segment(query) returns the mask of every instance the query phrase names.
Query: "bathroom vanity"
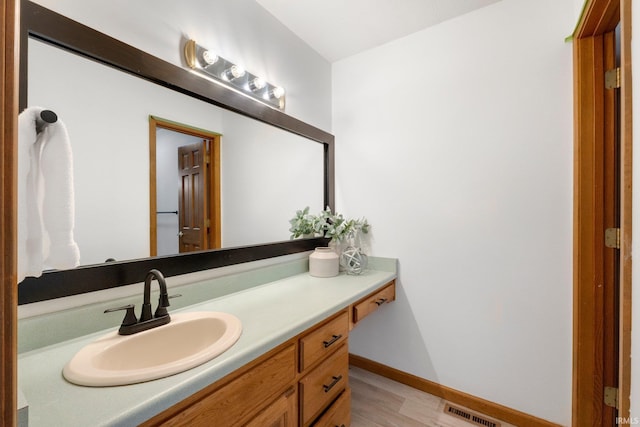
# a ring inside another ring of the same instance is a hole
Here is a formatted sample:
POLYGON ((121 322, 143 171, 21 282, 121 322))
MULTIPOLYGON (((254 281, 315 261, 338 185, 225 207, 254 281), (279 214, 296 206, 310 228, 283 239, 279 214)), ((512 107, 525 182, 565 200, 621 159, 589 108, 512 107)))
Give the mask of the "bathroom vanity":
MULTIPOLYGON (((260 224, 256 230, 245 233, 251 241, 232 240, 232 230, 223 230, 228 239, 220 249, 148 259, 146 230, 157 222, 156 192, 149 188, 147 176, 127 180, 122 190, 112 188, 116 180, 108 177, 107 188, 129 198, 122 209, 106 198, 107 206, 96 209, 96 184, 76 176, 76 182, 90 185, 90 197, 77 197, 77 209, 82 202, 103 216, 113 212, 128 212, 126 220, 112 220, 119 230, 105 235, 127 236, 123 249, 139 247, 145 251, 107 255, 119 262, 102 262, 104 255, 90 267, 50 272, 37 279, 29 277, 20 284, 19 312, 31 305, 75 297, 89 299, 80 306, 37 315, 20 316, 18 324, 18 387, 28 405, 29 426, 109 426, 202 424, 207 425, 298 425, 349 424, 348 331, 376 309, 394 299, 395 259, 371 258, 369 269, 360 276, 309 277, 307 257, 271 268, 255 267, 256 262, 297 254, 328 244, 324 238, 286 240, 281 234, 260 236, 259 231, 269 230, 289 215, 290 206, 335 207, 335 157, 334 136, 310 124, 239 95, 223 86, 213 85, 183 67, 165 61, 29 1, 21 1, 20 106, 56 104, 77 141, 89 141, 90 160, 100 148, 112 153, 133 152, 129 140, 135 141, 139 155, 118 156, 134 163, 130 166, 119 164, 116 170, 148 171, 154 176, 155 149, 151 150, 148 116, 164 110, 156 102, 127 117, 115 118, 113 113, 122 109, 95 102, 90 109, 76 107, 89 103, 71 101, 69 93, 51 94, 47 90, 61 86, 59 78, 73 76, 72 86, 78 87, 78 76, 103 76, 89 87, 108 89, 108 96, 89 96, 93 99, 164 100, 175 107, 166 119, 209 130, 213 116, 227 143, 223 171, 240 171, 241 177, 224 177, 223 182, 246 182, 246 171, 255 169, 256 182, 246 188, 259 189, 261 185, 278 190, 276 195, 261 190, 238 198, 225 197, 224 216, 244 224, 260 224), (177 285, 169 292, 183 294, 169 307, 169 313, 207 311, 229 313, 242 321, 242 335, 232 347, 210 361, 189 370, 151 381, 123 386, 88 387, 71 384, 62 377, 62 368, 80 349, 118 327, 123 317, 103 314, 105 309, 141 302, 142 284, 138 283, 150 269, 156 268, 172 279, 245 264, 247 270, 177 285), (275 142, 294 137, 294 144, 312 152, 318 183, 311 188, 298 172, 276 184, 266 183, 263 169, 247 167, 248 149, 240 148, 236 154, 243 167, 234 167, 233 139, 257 142, 257 166, 276 165, 275 159, 286 162, 282 170, 292 170, 289 149, 279 153, 265 143, 265 132, 276 129, 275 142), (47 61, 44 68, 38 66, 38 47, 60 50, 72 66, 55 75, 48 65, 61 61, 47 61), (98 303, 86 295, 111 291, 113 287, 139 289, 135 297, 120 297, 98 303), (248 199, 257 205, 282 206, 283 211, 266 210, 273 218, 240 217, 240 213, 254 213, 246 204, 248 199), (119 124, 107 133, 94 132, 101 123, 84 119, 88 110, 91 118, 110 117, 119 124), (147 224, 151 226, 123 231, 125 224, 147 224), (30 81, 28 76, 41 68, 48 71, 30 81), (128 85, 131 76, 142 86, 131 90, 128 85), (114 96, 115 87, 125 88, 124 96, 114 96), (113 146, 116 141, 127 141, 123 150, 113 146), (106 79, 127 80, 121 84, 108 84, 106 79), (292 183, 303 185, 303 191, 285 186, 292 183), (126 139, 112 133, 124 129, 126 139), (130 237, 142 229, 141 240, 130 237), (241 132, 255 132, 254 140, 241 132), (64 100, 72 104, 64 108, 59 103, 64 100), (105 144, 95 140, 99 136, 106 138, 105 144), (95 108, 105 106, 104 115, 95 108), (264 162, 264 148, 270 159, 264 162)), ((95 216, 76 214, 76 218, 87 221, 90 230, 103 230, 95 216)), ((109 247, 101 237, 87 237, 86 244, 99 242, 99 248, 109 247)), ((94 162, 77 162, 90 166, 90 176, 96 177, 94 162)), ((238 187, 226 193, 238 195, 238 187)), ((74 148, 76 159, 82 148, 74 148)))
POLYGON ((268 425, 289 426, 299 425, 338 426, 350 424, 350 391, 348 385, 348 332, 353 326, 382 305, 395 300, 395 281, 391 281, 366 297, 326 320, 296 336, 258 359, 143 424, 144 426, 205 424, 211 425, 212 419, 218 425, 231 426, 235 425, 264 426, 268 425))
MULTIPOLYGON (((233 347, 212 360, 185 372, 148 382, 117 387, 84 387, 68 383, 61 375, 62 367, 77 351, 103 334, 105 330, 27 351, 19 355, 19 386, 29 405, 29 426, 62 425, 68 426, 129 425, 157 426, 162 425, 277 426, 348 426, 350 422, 350 391, 348 383, 348 333, 368 316, 395 299, 396 260, 372 257, 371 268, 359 276, 340 275, 333 278, 314 278, 303 272, 214 297, 170 312, 197 311, 221 311, 236 315, 242 322, 243 334, 233 347)), ((239 281, 247 276, 231 275, 174 288, 186 298, 223 283, 239 281)), ((79 309, 77 315, 105 316, 100 311, 113 302, 107 302, 79 309)), ((51 314, 51 328, 70 327, 71 313, 65 313, 66 322, 51 314)), ((297 260, 284 267, 296 272, 306 260, 297 260)), ((28 320, 31 328, 47 319, 28 320)), ((259 278, 260 268, 248 273, 259 278)))

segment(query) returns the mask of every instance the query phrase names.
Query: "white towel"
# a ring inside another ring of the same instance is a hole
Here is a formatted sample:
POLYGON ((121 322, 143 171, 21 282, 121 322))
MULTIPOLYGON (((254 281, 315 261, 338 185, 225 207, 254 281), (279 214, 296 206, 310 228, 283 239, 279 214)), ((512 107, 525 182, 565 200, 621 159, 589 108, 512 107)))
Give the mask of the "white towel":
POLYGON ((40 133, 36 132, 37 121, 43 108, 31 107, 19 114, 18 167, 18 283, 28 276, 40 277, 44 268, 63 269, 77 267, 80 257, 78 247, 73 237, 74 221, 73 161, 71 148, 66 128, 60 120, 47 125, 40 133))

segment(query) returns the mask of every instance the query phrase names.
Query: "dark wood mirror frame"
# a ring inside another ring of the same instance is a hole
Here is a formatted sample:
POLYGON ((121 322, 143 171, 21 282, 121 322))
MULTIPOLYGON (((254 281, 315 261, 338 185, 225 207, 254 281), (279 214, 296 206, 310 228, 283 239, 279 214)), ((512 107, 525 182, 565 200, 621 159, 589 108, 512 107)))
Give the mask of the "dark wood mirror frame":
MULTIPOLYGON (((260 104, 221 86, 211 85, 207 80, 199 78, 187 70, 171 64, 27 0, 21 0, 20 45, 20 112, 27 106, 27 77, 28 38, 34 38, 59 47, 74 53, 204 101, 307 138, 313 143, 322 143, 324 147, 324 204, 335 210, 334 155, 334 136, 324 131, 269 107, 260 104)), ((18 304, 25 304, 116 287, 143 281, 146 274, 152 267, 161 270, 167 277, 274 257, 306 251, 328 244, 326 238, 313 238, 191 253, 78 267, 74 269, 46 271, 40 278, 25 278, 18 287, 18 304)))

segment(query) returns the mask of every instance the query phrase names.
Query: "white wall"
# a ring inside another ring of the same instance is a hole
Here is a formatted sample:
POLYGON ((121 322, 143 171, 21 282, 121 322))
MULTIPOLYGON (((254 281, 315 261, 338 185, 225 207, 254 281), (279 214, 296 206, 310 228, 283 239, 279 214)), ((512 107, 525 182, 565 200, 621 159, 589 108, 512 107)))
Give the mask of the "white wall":
POLYGON ((571 424, 572 318, 572 46, 563 42, 575 26, 575 0, 506 0, 333 64, 333 128, 336 136, 337 208, 348 216, 366 216, 372 225, 372 255, 400 258, 398 301, 353 331, 349 351, 466 393, 563 425, 571 424))
POLYGON ((298 209, 308 206, 313 213, 323 210, 324 166, 324 145, 274 127, 266 127, 258 122, 233 113, 226 113, 221 146, 221 169, 222 247, 228 247, 286 240, 290 238, 289 221, 298 209))
POLYGON ((186 39, 195 39, 199 43, 217 51, 220 55, 244 66, 249 71, 285 88, 288 114, 326 130, 331 129, 331 65, 253 0, 191 0, 186 4, 169 0, 109 0, 35 0, 35 2, 176 65, 183 66, 181 47, 186 39))

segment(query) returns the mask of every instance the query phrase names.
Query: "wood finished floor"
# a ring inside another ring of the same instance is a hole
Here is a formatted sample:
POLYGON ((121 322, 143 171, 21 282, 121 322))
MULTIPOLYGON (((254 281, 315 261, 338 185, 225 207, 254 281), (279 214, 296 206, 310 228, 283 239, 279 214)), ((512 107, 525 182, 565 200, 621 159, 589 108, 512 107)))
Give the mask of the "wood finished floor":
MULTIPOLYGON (((349 373, 349 378, 352 394, 352 427, 473 427, 477 425, 446 414, 443 411, 447 401, 437 397, 354 366, 350 366, 349 373)), ((500 422, 501 427, 516 427, 510 424, 488 417, 484 417, 490 420, 500 422)), ((468 410, 473 413, 477 412, 468 410)))

